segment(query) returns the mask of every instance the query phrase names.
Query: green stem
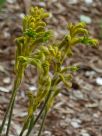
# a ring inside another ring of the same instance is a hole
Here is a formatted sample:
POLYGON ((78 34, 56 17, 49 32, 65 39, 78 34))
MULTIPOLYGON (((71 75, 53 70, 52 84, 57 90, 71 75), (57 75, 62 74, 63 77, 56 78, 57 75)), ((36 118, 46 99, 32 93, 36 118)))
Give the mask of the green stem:
POLYGON ((21 83, 22 75, 22 68, 19 68, 21 69, 17 71, 19 71, 16 76, 15 82, 14 83, 14 87, 12 92, 12 96, 11 96, 9 104, 6 112, 1 126, 0 129, 0 134, 1 136, 6 120, 7 120, 7 116, 9 115, 9 119, 7 127, 6 136, 8 136, 9 128, 10 126, 12 113, 14 104, 17 91, 21 83))
POLYGON ((39 136, 41 136, 41 134, 44 124, 47 113, 47 112, 46 108, 44 114, 42 118, 42 122, 40 128, 38 135, 39 136))
POLYGON ((17 79, 16 77, 14 88, 12 92, 12 94, 8 107, 3 120, 2 124, 0 128, 0 134, 2 134, 3 129, 8 115, 11 108, 12 104, 14 100, 13 98, 15 97, 17 88, 16 86, 17 80, 17 79))
POLYGON ((21 83, 21 79, 22 79, 20 75, 19 74, 22 74, 20 73, 19 73, 17 77, 15 81, 14 88, 11 99, 12 100, 11 103, 10 112, 9 110, 10 114, 9 112, 9 117, 7 126, 6 135, 7 136, 9 135, 9 130, 11 122, 12 115, 13 111, 14 103, 15 103, 15 99, 17 92, 18 89, 21 83))
POLYGON ((30 123, 28 129, 28 130, 33 127, 34 117, 34 116, 33 114, 30 120, 30 123))
POLYGON ((9 130, 11 122, 12 113, 14 105, 15 99, 14 97, 11 107, 11 110, 10 110, 8 123, 7 125, 6 136, 8 136, 9 132, 9 130))
POLYGON ((11 100, 9 104, 6 112, 1 126, 0 127, 0 135, 1 135, 6 121, 8 113, 10 109, 11 105, 11 100))
POLYGON ((24 132, 29 124, 30 120, 30 116, 29 118, 28 116, 25 122, 23 127, 19 136, 22 136, 24 132))
POLYGON ((49 99, 51 94, 52 90, 50 90, 47 96, 44 104, 41 110, 36 118, 33 123, 32 123, 30 128, 29 128, 27 133, 26 136, 29 136, 33 128, 42 114, 44 110, 49 99))

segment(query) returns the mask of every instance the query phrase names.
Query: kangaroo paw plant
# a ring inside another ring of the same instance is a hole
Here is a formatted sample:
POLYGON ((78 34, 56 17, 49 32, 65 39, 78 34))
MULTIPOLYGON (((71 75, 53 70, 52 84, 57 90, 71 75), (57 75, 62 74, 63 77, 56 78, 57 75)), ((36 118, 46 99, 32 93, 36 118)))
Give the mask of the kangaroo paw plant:
POLYGON ((22 36, 16 39, 17 48, 16 51, 16 58, 15 69, 16 77, 14 83, 14 85, 11 98, 6 112, 2 123, 0 129, 0 134, 1 136, 5 125, 6 120, 7 122, 6 136, 10 135, 9 134, 9 131, 13 109, 17 92, 21 84, 25 69, 30 65, 34 66, 34 67, 37 71, 38 78, 36 95, 32 94, 34 93, 28 90, 27 94, 29 102, 28 110, 28 114, 25 120, 24 119, 24 124, 20 133, 19 136, 23 136, 24 135, 29 136, 32 130, 40 117, 42 117, 42 122, 40 127, 39 130, 38 136, 42 135, 41 134, 41 131, 43 127, 44 121, 49 110, 53 104, 55 98, 61 91, 60 83, 63 83, 66 88, 67 89, 71 87, 72 74, 70 74, 78 69, 78 68, 74 66, 65 66, 64 63, 66 59, 72 56, 73 52, 72 53, 72 48, 77 44, 81 43, 87 45, 91 45, 96 46, 98 42, 96 40, 89 37, 89 34, 85 27, 85 23, 81 22, 77 24, 68 23, 67 30, 68 28, 68 34, 65 35, 61 41, 57 42, 52 42, 54 37, 52 33, 52 32, 47 29, 45 19, 49 14, 44 11, 44 9, 36 7, 32 7, 28 15, 24 17, 23 21, 23 25, 22 36), (34 114, 37 109, 40 105, 41 103, 43 104, 38 115, 34 117, 34 114))

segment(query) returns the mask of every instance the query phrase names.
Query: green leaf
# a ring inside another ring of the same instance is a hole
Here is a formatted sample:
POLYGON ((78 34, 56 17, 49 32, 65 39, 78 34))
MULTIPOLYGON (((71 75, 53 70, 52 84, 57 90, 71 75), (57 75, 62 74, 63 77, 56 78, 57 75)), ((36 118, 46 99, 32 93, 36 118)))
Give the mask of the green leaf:
POLYGON ((81 43, 88 45, 96 46, 98 44, 98 40, 87 37, 81 37, 80 40, 81 43))

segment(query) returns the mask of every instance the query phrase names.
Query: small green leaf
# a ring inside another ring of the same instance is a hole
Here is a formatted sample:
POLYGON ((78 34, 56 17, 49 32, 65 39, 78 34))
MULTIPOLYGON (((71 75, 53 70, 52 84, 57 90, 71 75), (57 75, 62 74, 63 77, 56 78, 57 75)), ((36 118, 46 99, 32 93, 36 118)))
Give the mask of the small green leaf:
POLYGON ((87 37, 81 37, 80 40, 80 42, 87 45, 91 45, 96 46, 98 44, 98 40, 87 37))

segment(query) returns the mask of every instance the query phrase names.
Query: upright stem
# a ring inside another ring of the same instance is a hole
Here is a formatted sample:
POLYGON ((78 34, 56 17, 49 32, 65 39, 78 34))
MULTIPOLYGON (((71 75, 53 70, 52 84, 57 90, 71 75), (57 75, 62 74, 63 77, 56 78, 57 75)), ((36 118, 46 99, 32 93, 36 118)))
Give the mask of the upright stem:
POLYGON ((9 104, 6 112, 1 126, 0 127, 0 135, 1 135, 6 121, 7 117, 8 114, 11 106, 11 100, 9 104))
MULTIPOLYGON (((14 84, 14 89, 13 89, 11 98, 6 112, 1 126, 0 129, 0 134, 2 134, 3 129, 8 115, 10 111, 12 104, 14 100, 13 98, 15 97, 17 88, 16 87, 14 84)), ((16 77, 15 84, 16 84, 17 80, 16 82, 17 78, 16 77)))
POLYGON ((50 90, 47 96, 44 104, 41 110, 38 115, 34 121, 34 123, 33 121, 30 128, 29 128, 27 133, 26 136, 29 136, 33 128, 42 114, 44 110, 49 99, 51 94, 52 90, 50 90))
POLYGON ((23 127, 19 136, 22 136, 28 125, 29 125, 30 117, 26 117, 28 118, 26 119, 23 127))
POLYGON ((41 136, 41 134, 44 124, 47 113, 47 110, 45 108, 44 114, 42 118, 42 122, 40 128, 38 135, 39 136, 41 136))
POLYGON ((32 126, 33 121, 34 123, 34 115, 32 115, 32 116, 27 118, 25 122, 23 127, 19 136, 22 136, 24 132, 27 128, 27 125, 29 130, 32 126))
POLYGON ((15 99, 15 97, 12 103, 10 112, 9 117, 8 123, 7 126, 6 136, 8 136, 9 132, 9 130, 11 122, 12 113, 14 105, 15 99))
POLYGON ((11 99, 13 101, 11 103, 10 111, 9 111, 10 113, 9 113, 9 120, 8 119, 7 130, 6 130, 6 136, 8 136, 9 135, 9 128, 10 128, 10 124, 11 124, 12 112, 13 112, 14 103, 15 103, 15 97, 16 97, 17 91, 21 83, 21 79, 23 78, 20 76, 22 74, 20 73, 21 71, 20 70, 18 75, 15 81, 14 88, 11 99), (19 75, 20 74, 20 75, 19 75))
POLYGON ((23 69, 20 69, 20 70, 17 74, 14 84, 14 87, 12 92, 12 96, 11 96, 9 104, 6 112, 1 126, 0 129, 0 135, 1 135, 6 121, 7 119, 8 114, 9 115, 9 119, 7 127, 6 136, 8 136, 9 128, 10 126, 12 113, 14 104, 17 91, 21 82, 22 77, 21 76, 21 70, 23 69))
MULTIPOLYGON (((32 116, 29 123, 30 123, 28 129, 28 130, 33 127, 34 117, 34 115, 32 115, 32 116)), ((27 136, 27 135, 26 134, 26 136, 27 136)))

